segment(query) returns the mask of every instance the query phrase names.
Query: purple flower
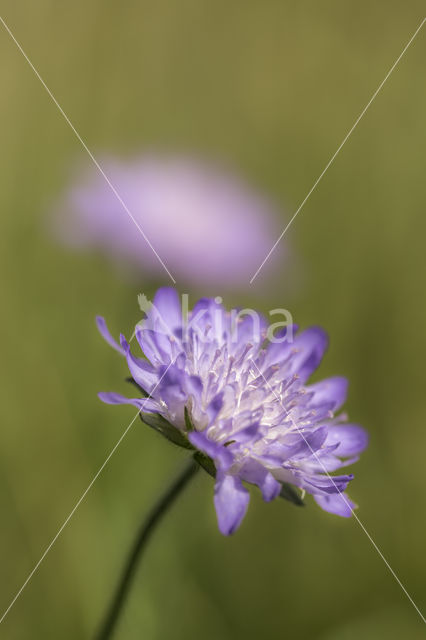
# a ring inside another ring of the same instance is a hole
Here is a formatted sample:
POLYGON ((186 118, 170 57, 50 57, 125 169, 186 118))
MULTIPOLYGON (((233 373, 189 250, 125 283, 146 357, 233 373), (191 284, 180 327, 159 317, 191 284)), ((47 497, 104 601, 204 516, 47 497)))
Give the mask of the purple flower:
POLYGON ((98 325, 103 337, 125 357, 133 380, 143 392, 140 397, 129 399, 115 393, 100 393, 100 399, 109 404, 131 403, 142 413, 142 419, 179 444, 193 450, 197 460, 216 476, 214 500, 220 531, 227 535, 235 531, 244 517, 249 501, 249 492, 242 482, 257 485, 266 501, 282 496, 300 496, 293 486, 313 495, 316 501, 324 510, 343 516, 350 516, 355 506, 344 492, 353 475, 347 474, 330 476, 332 472, 356 461, 360 452, 367 446, 367 434, 360 426, 346 423, 345 415, 335 415, 345 401, 347 386, 346 378, 334 377, 309 385, 307 380, 319 364, 327 347, 327 337, 322 329, 314 327, 297 334, 292 341, 293 332, 282 330, 278 338, 265 344, 266 323, 262 318, 260 332, 256 335, 252 315, 236 318, 211 299, 201 299, 184 320, 176 290, 165 288, 158 291, 146 317, 136 329, 136 338, 146 359, 133 355, 123 335, 118 345, 110 335, 103 319, 98 318, 98 325))
MULTIPOLYGON (((60 214, 55 220, 56 233, 65 244, 80 248, 96 248, 117 262, 121 267, 126 264, 139 271, 150 272, 155 276, 165 276, 162 265, 136 226, 136 221, 172 274, 183 283, 207 286, 247 287, 250 278, 274 243, 280 231, 275 210, 266 199, 235 178, 208 165, 182 157, 143 156, 128 162, 106 157, 100 163, 106 175, 127 207, 135 221, 130 218, 104 178, 96 168, 91 168, 78 177, 62 201, 54 207, 60 214)), ((271 270, 280 258, 281 244, 264 267, 271 270)))

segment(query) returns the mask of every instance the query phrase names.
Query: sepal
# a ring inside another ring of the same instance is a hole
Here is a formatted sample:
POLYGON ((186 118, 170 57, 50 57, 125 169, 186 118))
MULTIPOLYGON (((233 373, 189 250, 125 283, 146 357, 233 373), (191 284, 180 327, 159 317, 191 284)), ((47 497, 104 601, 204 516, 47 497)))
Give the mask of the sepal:
POLYGON ((194 430, 194 427, 192 423, 191 418, 188 411, 187 407, 185 405, 184 410, 184 415, 185 423, 186 427, 189 432, 194 430))
POLYGON ((130 376, 125 378, 125 381, 131 384, 141 393, 143 397, 148 397, 149 394, 135 381, 133 377, 130 376))
POLYGON ((291 502, 297 506, 305 506, 305 503, 300 494, 291 484, 287 483, 281 483, 281 489, 279 495, 280 497, 285 499, 291 502))
POLYGON ((216 478, 216 468, 214 463, 212 459, 205 454, 200 451, 196 451, 193 457, 200 466, 210 475, 214 478, 216 478))
POLYGON ((158 432, 170 441, 179 446, 188 449, 193 450, 194 448, 182 432, 171 424, 159 414, 145 413, 141 413, 140 417, 143 422, 158 432))

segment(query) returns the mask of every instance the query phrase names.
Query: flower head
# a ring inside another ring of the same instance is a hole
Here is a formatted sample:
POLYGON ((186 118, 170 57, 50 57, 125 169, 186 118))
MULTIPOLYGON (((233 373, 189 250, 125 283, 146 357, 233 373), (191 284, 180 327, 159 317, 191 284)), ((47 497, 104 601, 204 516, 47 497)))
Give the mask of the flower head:
MULTIPOLYGON (((266 198, 232 175, 200 161, 177 156, 166 157, 145 155, 128 161, 121 161, 112 157, 101 158, 101 164, 105 174, 123 202, 119 200, 105 179, 96 168, 90 168, 77 177, 64 197, 54 208, 61 215, 55 216, 56 233, 64 243, 77 248, 95 248, 122 265, 126 264, 136 271, 150 272, 153 276, 164 275, 162 264, 138 229, 138 225, 155 250, 176 278, 191 285, 240 287, 247 286, 250 277, 270 249, 279 230, 275 208, 266 198), (133 219, 124 210, 124 202, 133 219)), ((281 251, 281 245, 265 267, 272 268, 281 251)))
POLYGON ((351 516, 354 505, 344 492, 353 475, 349 474, 330 476, 331 472, 356 461, 367 444, 367 433, 359 426, 347 423, 345 417, 335 415, 345 401, 347 380, 337 376, 308 386, 307 381, 320 362, 327 347, 327 337, 322 329, 313 327, 293 336, 293 327, 283 329, 277 339, 265 343, 267 323, 262 317, 257 328, 251 316, 236 316, 228 312, 214 299, 201 299, 184 319, 176 290, 164 288, 158 291, 135 335, 145 358, 135 357, 123 335, 118 345, 111 336, 103 319, 98 318, 98 326, 105 339, 125 357, 133 380, 142 392, 140 397, 129 399, 115 393, 99 393, 104 402, 115 404, 131 403, 138 408, 143 419, 178 444, 193 450, 196 459, 215 476, 214 500, 220 531, 227 535, 235 531, 246 513, 250 494, 242 482, 258 485, 265 501, 270 501, 280 495, 301 500, 296 487, 311 494, 323 509, 342 516, 351 516))

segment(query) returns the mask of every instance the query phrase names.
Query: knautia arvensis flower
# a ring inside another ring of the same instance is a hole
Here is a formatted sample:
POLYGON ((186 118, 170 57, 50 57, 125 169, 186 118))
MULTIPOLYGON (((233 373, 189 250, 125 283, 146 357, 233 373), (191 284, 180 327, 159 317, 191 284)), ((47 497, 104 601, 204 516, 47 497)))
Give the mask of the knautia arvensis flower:
MULTIPOLYGON (((107 155, 101 158, 101 164, 109 180, 119 194, 132 216, 132 221, 98 169, 90 166, 77 172, 70 186, 53 207, 53 225, 55 236, 66 245, 81 250, 90 249, 99 251, 116 264, 121 273, 136 276, 140 273, 156 278, 164 276, 163 266, 147 243, 142 242, 135 223, 140 227, 176 278, 193 286, 214 289, 219 285, 229 290, 247 288, 250 277, 269 250, 279 233, 278 206, 267 197, 231 171, 201 158, 175 154, 150 154, 146 153, 126 160, 107 155)), ((289 254, 281 242, 265 266, 272 276, 289 254)))
POLYGON ((178 295, 174 289, 164 288, 158 291, 145 319, 137 326, 135 335, 145 359, 133 354, 124 336, 116 343, 109 333, 104 320, 98 317, 98 326, 105 339, 125 356, 133 380, 141 391, 140 397, 130 399, 115 393, 100 393, 100 399, 109 404, 133 404, 140 410, 142 419, 176 443, 192 450, 195 457, 215 478, 214 500, 220 532, 227 535, 235 531, 245 515, 249 501, 249 492, 244 483, 258 485, 266 502, 281 495, 298 503, 304 491, 309 493, 324 510, 343 516, 350 516, 355 506, 344 492, 353 474, 329 475, 334 471, 356 461, 367 444, 367 434, 360 426, 347 423, 345 414, 336 415, 346 398, 347 380, 341 377, 334 377, 309 385, 308 379, 318 366, 327 347, 328 339, 322 328, 313 327, 298 333, 296 327, 283 327, 273 339, 266 341, 268 323, 259 315, 259 325, 254 332, 252 315, 239 316, 226 311, 215 299, 201 299, 184 319, 178 295))

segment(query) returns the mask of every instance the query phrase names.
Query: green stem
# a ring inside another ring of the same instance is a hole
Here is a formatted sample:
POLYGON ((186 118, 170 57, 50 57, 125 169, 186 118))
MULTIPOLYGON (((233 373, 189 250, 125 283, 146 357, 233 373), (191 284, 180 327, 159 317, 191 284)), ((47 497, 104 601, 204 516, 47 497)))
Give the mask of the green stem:
POLYGON ((133 578, 137 567, 138 562, 149 538, 162 516, 172 504, 200 467, 193 459, 191 459, 167 490, 154 506, 146 519, 144 519, 129 554, 113 597, 102 624, 96 638, 98 640, 108 640, 112 635, 121 612, 133 578))

